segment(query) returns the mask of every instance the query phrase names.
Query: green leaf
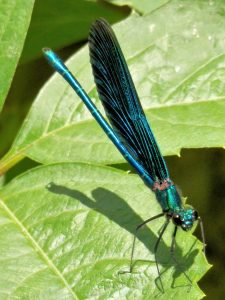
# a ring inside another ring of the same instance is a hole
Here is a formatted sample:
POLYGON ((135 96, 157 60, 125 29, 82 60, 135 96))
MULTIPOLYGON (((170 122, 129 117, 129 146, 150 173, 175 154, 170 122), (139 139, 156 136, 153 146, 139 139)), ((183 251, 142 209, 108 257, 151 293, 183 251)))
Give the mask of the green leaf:
MULTIPOLYGON (((209 5, 203 1, 188 2, 173 1, 148 15, 140 17, 134 14, 114 27, 128 63, 143 106, 150 121, 157 140, 164 155, 178 154, 182 148, 221 147, 225 145, 225 137, 224 133, 225 121, 224 117, 225 101, 224 93, 225 59, 225 20, 222 14, 222 8, 217 1, 209 5), (165 15, 167 17, 165 29, 165 15)), ((122 157, 102 131, 79 99, 68 85, 58 75, 54 75, 41 91, 31 109, 11 149, 2 161, 0 167, 2 173, 26 156, 42 163, 66 161, 85 161, 106 164, 112 164, 122 162, 122 157)), ((85 47, 72 57, 67 63, 97 106, 101 109, 91 73, 87 48, 85 47)))
POLYGON ((63 50, 63 56, 66 57, 81 46, 87 39, 89 28, 92 21, 98 17, 101 16, 113 23, 124 17, 128 14, 129 10, 122 10, 118 7, 111 5, 107 5, 102 2, 93 2, 82 0, 70 1, 36 0, 30 24, 19 65, 14 76, 7 99, 7 106, 5 106, 0 119, 0 135, 5 137, 0 141, 0 158, 9 149, 31 105, 31 104, 41 87, 53 71, 46 63, 42 55, 41 49, 45 46, 51 45, 55 50, 61 47, 70 46, 63 50), (30 61, 37 57, 41 57, 41 59, 30 61))
POLYGON ((177 236, 176 257, 181 263, 180 267, 174 265, 169 254, 171 239, 172 224, 168 229, 160 245, 159 258, 160 267, 165 293, 160 292, 153 252, 158 233, 163 223, 164 219, 152 222, 150 226, 142 229, 136 244, 135 253, 135 262, 133 274, 122 274, 118 272, 128 270, 131 247, 136 225, 161 211, 160 207, 147 187, 145 187, 138 176, 107 167, 102 167, 85 164, 73 163, 62 163, 37 168, 27 172, 17 178, 0 190, 0 250, 1 254, 0 275, 0 299, 142 299, 152 299, 156 296, 160 299, 200 299, 203 295, 196 283, 203 275, 209 267, 201 250, 202 246, 200 242, 188 232, 179 231, 177 236), (181 270, 185 270, 187 274, 194 283, 190 289, 187 280, 181 270))
POLYGON ((0 1, 0 33, 1 37, 0 48, 0 80, 1 84, 0 93, 0 112, 2 108, 13 78, 14 73, 21 53, 28 28, 33 8, 34 0, 15 0, 11 1, 0 1))
POLYGON ((32 17, 32 21, 28 33, 21 61, 23 63, 41 56, 41 49, 46 46, 50 46, 55 49, 59 49, 72 44, 82 42, 86 40, 88 35, 90 24, 96 19, 101 16, 103 16, 113 23, 119 19, 126 16, 126 12, 118 9, 116 9, 99 1, 96 2, 84 0, 68 1, 58 1, 48 0, 42 1, 38 0, 36 3, 32 17))
POLYGON ((159 1, 151 0, 112 0, 106 0, 109 2, 116 5, 122 6, 127 5, 142 13, 148 13, 156 9, 170 1, 171 0, 157 0, 159 1))

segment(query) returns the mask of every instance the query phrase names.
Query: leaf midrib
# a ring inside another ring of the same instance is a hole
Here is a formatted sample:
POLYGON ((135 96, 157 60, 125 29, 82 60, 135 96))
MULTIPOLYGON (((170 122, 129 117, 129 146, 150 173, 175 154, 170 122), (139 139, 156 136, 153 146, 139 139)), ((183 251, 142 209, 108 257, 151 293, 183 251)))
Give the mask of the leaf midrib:
POLYGON ((19 227, 21 234, 25 236, 26 240, 27 238, 31 243, 33 247, 43 260, 48 267, 54 272, 61 281, 65 287, 69 290, 74 299, 78 300, 79 298, 78 297, 71 288, 69 284, 63 275, 53 262, 46 254, 37 242, 31 235, 27 229, 23 224, 15 215, 10 209, 4 202, 1 198, 0 200, 0 204, 1 208, 5 211, 11 220, 19 227))

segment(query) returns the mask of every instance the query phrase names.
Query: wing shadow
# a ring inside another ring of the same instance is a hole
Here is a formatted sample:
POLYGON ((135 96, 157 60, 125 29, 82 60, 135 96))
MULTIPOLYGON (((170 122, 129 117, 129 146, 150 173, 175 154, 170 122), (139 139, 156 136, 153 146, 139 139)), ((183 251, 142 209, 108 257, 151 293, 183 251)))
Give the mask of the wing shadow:
MULTIPOLYGON (((77 190, 69 188, 65 186, 56 184, 52 182, 45 187, 49 192, 60 195, 65 195, 77 200, 89 208, 94 210, 103 215, 123 228, 133 235, 135 234, 136 226, 140 224, 144 221, 123 199, 114 193, 104 188, 97 188, 92 191, 92 196, 94 200, 88 197, 83 193, 77 190)), ((138 240, 145 245, 148 250, 152 253, 154 252, 154 247, 158 237, 154 234, 148 226, 144 226, 141 230, 137 237, 138 240)), ((165 267, 165 270, 160 274, 162 274, 175 263, 171 261, 170 252, 170 247, 166 245, 162 238, 160 245, 160 249, 158 257, 159 262, 165 267)), ((182 252, 180 247, 176 245, 175 255, 180 262, 186 262, 182 265, 186 271, 193 263, 193 258, 197 255, 196 251, 191 248, 188 255, 182 256, 182 252)), ((175 280, 180 274, 181 270, 177 267, 173 275, 173 283, 171 287, 176 288, 175 284, 175 280)), ((161 218, 162 222, 159 226, 159 230, 165 219, 161 218)), ((135 264, 143 260, 137 260, 133 262, 135 264)))

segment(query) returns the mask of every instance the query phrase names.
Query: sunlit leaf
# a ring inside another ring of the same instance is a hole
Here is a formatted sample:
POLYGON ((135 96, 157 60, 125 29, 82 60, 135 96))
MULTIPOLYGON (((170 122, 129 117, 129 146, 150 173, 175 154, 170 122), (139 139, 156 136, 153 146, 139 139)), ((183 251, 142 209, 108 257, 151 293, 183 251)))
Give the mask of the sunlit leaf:
POLYGON ((136 244, 134 257, 136 262, 132 274, 119 274, 128 270, 132 243, 136 225, 161 211, 152 193, 143 184, 139 177, 115 169, 84 164, 63 163, 36 168, 16 178, 10 183, 0 190, 0 222, 1 226, 0 237, 1 262, 0 267, 0 299, 7 299, 147 299, 152 299, 156 297, 160 299, 200 299, 203 295, 196 283, 203 275, 209 267, 201 250, 202 246, 190 233, 178 231, 176 250, 176 257, 181 262, 180 266, 175 266, 170 255, 170 248, 172 224, 160 244, 159 259, 165 293, 161 293, 153 252, 158 233, 165 219, 163 218, 153 222, 149 226, 142 229, 136 244), (191 287, 181 270, 186 272, 193 283, 191 287))
POLYGON ((7 1, 1 0, 0 3, 0 69, 0 112, 2 108, 13 78, 14 73, 23 48, 24 41, 26 36, 32 12, 34 0, 15 0, 7 1))

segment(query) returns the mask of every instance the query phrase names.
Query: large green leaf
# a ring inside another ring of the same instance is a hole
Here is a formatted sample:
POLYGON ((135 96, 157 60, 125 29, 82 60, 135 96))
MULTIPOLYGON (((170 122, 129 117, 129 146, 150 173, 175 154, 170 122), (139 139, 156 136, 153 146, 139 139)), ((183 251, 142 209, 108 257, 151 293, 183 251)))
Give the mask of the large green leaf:
MULTIPOLYGON (((225 145, 224 129, 225 125, 224 111, 225 107, 224 86, 225 66, 225 20, 221 14, 222 8, 218 2, 209 5, 203 1, 188 2, 173 1, 150 14, 141 17, 134 14, 114 27, 123 49, 136 85, 138 92, 157 139, 164 155, 173 154, 179 154, 181 148, 220 147, 225 145)), ((65 161, 85 161, 103 163, 117 163, 122 161, 122 157, 101 130, 81 102, 68 85, 56 74, 51 79, 41 91, 31 109, 11 149, 2 161, 0 167, 3 172, 25 156, 29 157, 42 163, 65 161)), ((87 48, 85 47, 68 61, 68 65, 74 72, 95 103, 99 106, 99 102, 91 73, 87 48)))
POLYGON ((128 271, 131 248, 135 226, 147 218, 161 212, 160 208, 150 191, 143 184, 139 177, 111 168, 75 163, 61 163, 34 169, 16 178, 0 191, 0 250, 1 254, 0 275, 0 299, 7 299, 152 299, 156 297, 160 299, 200 299, 203 295, 196 283, 209 267, 201 250, 202 246, 190 233, 179 231, 177 236, 176 257, 181 262, 180 266, 174 266, 169 253, 171 238, 172 224, 168 229, 160 245, 159 259, 165 293, 160 292, 153 252, 158 233, 165 219, 152 222, 150 226, 142 229, 136 244, 135 255, 135 264, 133 274, 120 274, 120 271, 128 271), (194 283, 191 287, 182 271, 183 269, 194 283))
POLYGON ((11 83, 18 61, 21 53, 26 35, 30 21, 34 0, 14 0, 8 1, 0 0, 0 67, 0 80, 1 84, 0 89, 0 112, 3 105, 11 83))

